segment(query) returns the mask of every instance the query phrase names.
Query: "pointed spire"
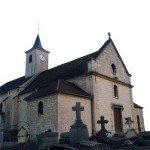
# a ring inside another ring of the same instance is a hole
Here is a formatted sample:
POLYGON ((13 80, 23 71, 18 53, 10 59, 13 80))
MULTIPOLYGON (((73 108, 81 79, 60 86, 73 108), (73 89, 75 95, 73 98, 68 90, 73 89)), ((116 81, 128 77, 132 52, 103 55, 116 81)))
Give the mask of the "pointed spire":
POLYGON ((40 39, 39 34, 38 34, 36 38, 35 42, 32 48, 32 49, 35 48, 42 48, 43 50, 40 39))

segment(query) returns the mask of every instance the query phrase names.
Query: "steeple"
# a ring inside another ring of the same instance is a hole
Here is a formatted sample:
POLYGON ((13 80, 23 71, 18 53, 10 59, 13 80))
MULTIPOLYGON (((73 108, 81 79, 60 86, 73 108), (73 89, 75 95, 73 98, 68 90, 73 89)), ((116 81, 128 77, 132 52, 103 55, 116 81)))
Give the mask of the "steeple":
POLYGON ((43 71, 47 70, 48 68, 48 57, 49 51, 48 51, 44 49, 43 49, 40 39, 39 34, 37 34, 37 36, 35 40, 34 44, 32 48, 25 52, 26 54, 26 67, 25 76, 28 77, 32 76, 43 71))
POLYGON ((38 34, 35 41, 33 46, 32 49, 39 48, 43 49, 42 46, 41 41, 39 35, 40 34, 38 34))

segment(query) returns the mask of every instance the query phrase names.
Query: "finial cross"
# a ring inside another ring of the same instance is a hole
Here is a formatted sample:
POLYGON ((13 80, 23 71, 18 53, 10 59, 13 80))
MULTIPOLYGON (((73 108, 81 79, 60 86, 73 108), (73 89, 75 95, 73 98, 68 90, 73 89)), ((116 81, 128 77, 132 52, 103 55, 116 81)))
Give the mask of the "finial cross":
POLYGON ((109 123, 108 122, 108 120, 105 120, 103 115, 102 117, 101 115, 100 120, 97 121, 98 124, 101 124, 101 130, 105 130, 105 124, 109 123))
POLYGON ((109 39, 111 39, 111 35, 109 31, 108 33, 109 39))
POLYGON ((76 120, 81 120, 81 111, 84 111, 84 106, 83 108, 80 104, 80 102, 76 102, 76 106, 72 107, 72 111, 76 111, 76 120))

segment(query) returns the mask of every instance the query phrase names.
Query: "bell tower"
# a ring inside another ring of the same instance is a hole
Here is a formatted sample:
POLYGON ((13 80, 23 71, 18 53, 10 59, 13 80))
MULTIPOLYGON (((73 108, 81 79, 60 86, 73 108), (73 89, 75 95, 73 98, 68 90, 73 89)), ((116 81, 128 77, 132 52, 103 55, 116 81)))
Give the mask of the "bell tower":
POLYGON ((25 77, 29 77, 41 72, 47 70, 48 68, 48 56, 49 52, 45 50, 42 46, 40 39, 39 34, 38 34, 35 40, 33 47, 29 50, 25 52, 26 54, 26 62, 25 77))

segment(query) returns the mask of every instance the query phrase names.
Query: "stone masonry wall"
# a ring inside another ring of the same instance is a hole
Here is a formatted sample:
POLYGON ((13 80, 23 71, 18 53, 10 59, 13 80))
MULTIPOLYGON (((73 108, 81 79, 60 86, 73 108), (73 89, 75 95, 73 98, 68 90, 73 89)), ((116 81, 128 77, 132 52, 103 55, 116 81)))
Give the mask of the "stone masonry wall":
POLYGON ((81 76, 74 78, 70 79, 69 81, 74 83, 82 89, 88 93, 92 95, 93 95, 93 89, 92 76, 88 76, 84 75, 82 76, 81 76))
POLYGON ((133 128, 136 129, 137 133, 139 133, 138 126, 138 122, 137 124, 138 120, 137 122, 137 116, 139 116, 140 124, 141 132, 145 131, 144 121, 143 114, 143 110, 139 108, 134 108, 134 115, 133 122, 134 120, 133 124, 133 128))
POLYGON ((2 110, 5 114, 4 123, 4 127, 5 129, 9 129, 16 128, 16 125, 13 124, 13 119, 14 115, 13 117, 14 111, 14 98, 17 94, 19 89, 17 88, 12 90, 11 90, 6 93, 5 93, 1 95, 0 96, 0 102, 3 103, 3 110, 2 110))
MULTIPOLYGON (((107 130, 108 130, 113 133, 114 133, 115 128, 114 127, 114 116, 112 106, 115 105, 119 105, 123 107, 122 116, 122 121, 123 129, 126 130, 125 119, 127 117, 133 117, 132 114, 132 104, 133 104, 130 98, 130 90, 128 87, 121 85, 117 84, 118 88, 118 97, 114 97, 113 88, 114 85, 117 85, 114 83, 98 77, 92 77, 95 79, 93 79, 95 83, 94 89, 95 115, 95 122, 98 120, 101 115, 103 115, 109 122, 106 126, 107 130)), ((96 129, 98 132, 99 128, 99 126, 97 123, 96 125, 96 129)))
POLYGON ((88 70, 90 71, 94 71, 112 78, 117 77, 118 77, 118 81, 119 80, 126 83, 130 83, 130 78, 127 73, 121 61, 116 52, 116 51, 111 43, 98 55, 96 59, 89 61, 88 66, 88 70), (116 75, 114 75, 112 71, 111 64, 114 64, 116 67, 116 75))
MULTIPOLYGON (((97 58, 88 62, 88 67, 89 71, 93 71, 97 73, 108 77, 112 80, 108 80, 107 78, 102 77, 98 75, 93 75, 92 77, 93 93, 94 97, 95 117, 95 122, 98 120, 101 115, 104 115, 105 119, 107 119, 109 122, 106 126, 107 129, 113 133, 115 132, 114 123, 114 116, 113 112, 112 105, 119 105, 123 107, 122 116, 122 124, 124 131, 125 131, 127 127, 126 127, 124 118, 129 117, 133 118, 133 106, 132 93, 131 88, 122 84, 116 81, 120 81, 127 84, 130 84, 130 77, 127 73, 116 51, 111 43, 100 53, 100 54, 97 58), (118 96, 116 99, 114 96, 114 86, 115 84, 118 88, 118 96), (113 73, 111 65, 114 64, 116 68, 116 74, 113 73), (115 79, 113 78, 118 77, 115 79)), ((96 130, 99 130, 99 125, 96 124, 96 130)))
POLYGON ((50 129, 53 131, 51 132, 56 132, 57 130, 57 99, 57 95, 49 95, 51 96, 47 96, 28 101, 28 122, 30 129, 30 135, 31 139, 35 139, 37 135, 50 129), (43 102, 43 114, 38 114, 38 104, 39 102, 43 102))
POLYGON ((76 112, 74 111, 72 111, 72 107, 76 105, 76 102, 80 102, 82 107, 84 107, 84 111, 81 112, 81 118, 84 124, 86 124, 88 129, 89 134, 90 136, 92 131, 91 118, 91 100, 87 98, 85 98, 74 96, 63 94, 59 94, 58 97, 58 131, 59 133, 64 132, 68 132, 70 129, 70 127, 74 122, 76 118, 76 112))

